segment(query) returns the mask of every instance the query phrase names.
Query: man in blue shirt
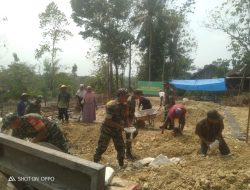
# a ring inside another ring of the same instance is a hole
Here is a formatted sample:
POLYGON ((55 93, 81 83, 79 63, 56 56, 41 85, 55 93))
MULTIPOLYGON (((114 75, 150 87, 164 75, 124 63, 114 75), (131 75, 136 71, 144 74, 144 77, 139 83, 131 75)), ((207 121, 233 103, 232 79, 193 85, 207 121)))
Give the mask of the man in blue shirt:
POLYGON ((17 112, 18 116, 23 116, 25 113, 26 107, 28 106, 29 102, 28 97, 29 97, 27 93, 22 93, 21 98, 20 96, 20 100, 17 105, 17 112))

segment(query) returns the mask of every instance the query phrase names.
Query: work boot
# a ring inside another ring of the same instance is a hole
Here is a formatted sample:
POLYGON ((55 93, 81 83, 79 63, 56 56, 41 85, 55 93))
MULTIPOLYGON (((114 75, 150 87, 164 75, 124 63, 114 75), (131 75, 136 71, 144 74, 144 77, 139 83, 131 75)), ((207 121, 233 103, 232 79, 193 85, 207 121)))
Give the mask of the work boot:
POLYGON ((119 159, 118 162, 120 167, 123 167, 124 165, 124 160, 123 159, 119 159))
POLYGON ((132 149, 127 149, 126 152, 126 158, 129 160, 134 160, 135 158, 136 157, 132 155, 131 150, 132 149))
POLYGON ((94 157, 93 161, 96 163, 99 163, 100 159, 98 159, 94 157))

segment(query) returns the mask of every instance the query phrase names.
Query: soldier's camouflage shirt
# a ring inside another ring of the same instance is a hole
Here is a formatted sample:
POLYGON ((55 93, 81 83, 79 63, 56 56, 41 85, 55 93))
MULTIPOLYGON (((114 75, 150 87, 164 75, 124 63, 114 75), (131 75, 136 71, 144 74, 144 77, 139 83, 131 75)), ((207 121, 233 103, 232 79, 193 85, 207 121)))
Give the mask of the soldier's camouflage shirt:
POLYGON ((36 137, 40 128, 39 129, 39 124, 43 123, 47 129, 47 133, 46 138, 42 141, 50 143, 56 146, 65 152, 67 152, 67 142, 61 130, 57 125, 57 124, 45 118, 38 114, 32 113, 25 115, 21 117, 21 125, 19 128, 13 129, 12 137, 13 136, 22 139, 28 138, 32 138, 36 137))
POLYGON ((127 104, 123 104, 118 102, 118 99, 117 99, 109 101, 106 105, 106 119, 111 119, 112 121, 122 125, 125 125, 127 121, 128 113, 128 108, 127 104))

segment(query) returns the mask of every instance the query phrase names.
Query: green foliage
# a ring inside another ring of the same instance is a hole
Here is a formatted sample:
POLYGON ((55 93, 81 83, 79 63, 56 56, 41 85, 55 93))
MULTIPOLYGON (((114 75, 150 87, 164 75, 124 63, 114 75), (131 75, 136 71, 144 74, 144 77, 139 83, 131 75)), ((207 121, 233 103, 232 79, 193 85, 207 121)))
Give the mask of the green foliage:
POLYGON ((249 54, 250 42, 249 44, 250 38, 249 34, 250 28, 250 1, 242 0, 235 0, 227 1, 229 0, 224 0, 222 4, 212 11, 210 15, 210 22, 206 24, 207 27, 213 29, 221 31, 227 34, 230 38, 231 42, 229 46, 229 50, 233 52, 232 56, 233 60, 233 64, 234 68, 241 68, 244 64, 243 58, 249 54))
POLYGON ((31 94, 29 95, 34 95, 41 94, 41 90, 40 87, 42 83, 39 77, 35 74, 34 69, 32 66, 28 66, 27 64, 23 63, 13 63, 8 66, 8 68, 1 68, 0 72, 0 76, 1 86, 3 86, 5 95, 8 98, 19 98, 22 93, 25 92, 31 94))
POLYGON ((218 59, 217 60, 212 62, 212 65, 216 66, 217 70, 215 73, 215 76, 219 78, 223 78, 225 77, 227 72, 229 71, 230 61, 231 60, 223 59, 220 58, 218 59))
POLYGON ((220 59, 218 59, 214 61, 210 64, 206 65, 201 69, 200 68, 197 72, 193 74, 192 78, 199 79, 219 78, 224 78, 229 70, 230 62, 230 60, 224 59, 218 58, 220 59))
POLYGON ((71 73, 73 77, 77 77, 77 72, 78 68, 76 64, 75 63, 72 67, 72 73, 71 73))
POLYGON ((46 58, 44 61, 44 68, 46 84, 48 84, 47 88, 51 91, 53 96, 55 95, 56 89, 56 80, 55 78, 57 73, 59 69, 58 66, 59 60, 57 59, 58 55, 58 51, 59 52, 63 51, 57 46, 60 40, 66 40, 67 37, 72 35, 70 31, 65 28, 69 25, 69 24, 64 13, 59 10, 57 6, 54 2, 51 2, 46 8, 46 9, 43 13, 39 14, 40 23, 40 27, 43 31, 42 33, 43 39, 44 41, 40 44, 40 48, 36 49, 35 55, 36 59, 42 58, 47 52, 49 56, 50 54, 50 58, 46 58))
POLYGON ((174 7, 173 3, 170 8, 168 4, 172 3, 168 1, 146 0, 139 0, 136 5, 136 10, 132 20, 134 27, 139 29, 139 32, 137 36, 138 43, 141 50, 144 54, 139 69, 139 73, 138 75, 141 80, 147 80, 151 77, 151 80, 162 80, 163 65, 166 64, 165 74, 164 79, 176 78, 181 77, 189 70, 191 69, 192 60, 189 55, 196 45, 194 40, 186 30, 186 26, 187 22, 186 18, 186 14, 190 12, 193 4, 192 0, 185 2, 182 7, 174 7))
POLYGON ((131 0, 113 0, 109 1, 97 0, 88 0, 84 1, 78 0, 71 0, 71 4, 73 11, 72 17, 76 23, 80 26, 84 26, 84 30, 80 32, 80 33, 84 39, 89 38, 94 38, 100 42, 99 51, 109 64, 110 69, 106 76, 109 80, 109 94, 113 87, 113 68, 115 68, 116 88, 118 88, 118 82, 119 71, 126 67, 126 60, 128 56, 128 44, 131 38, 130 32, 128 29, 128 18, 130 11, 131 4, 131 0))
POLYGON ((18 63, 20 60, 18 56, 17 57, 17 53, 13 53, 14 63, 18 63))

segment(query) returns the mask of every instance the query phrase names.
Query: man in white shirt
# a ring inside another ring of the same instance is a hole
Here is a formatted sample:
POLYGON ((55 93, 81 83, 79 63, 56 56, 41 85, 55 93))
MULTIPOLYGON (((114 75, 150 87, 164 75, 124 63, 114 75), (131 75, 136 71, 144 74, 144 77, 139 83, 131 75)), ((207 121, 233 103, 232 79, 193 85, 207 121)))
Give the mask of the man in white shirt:
POLYGON ((165 101, 164 98, 165 100, 165 93, 161 88, 159 91, 160 102, 160 106, 162 106, 165 101))

